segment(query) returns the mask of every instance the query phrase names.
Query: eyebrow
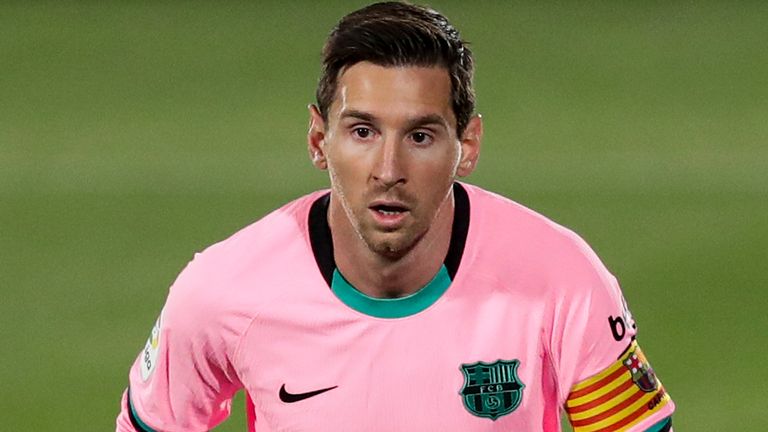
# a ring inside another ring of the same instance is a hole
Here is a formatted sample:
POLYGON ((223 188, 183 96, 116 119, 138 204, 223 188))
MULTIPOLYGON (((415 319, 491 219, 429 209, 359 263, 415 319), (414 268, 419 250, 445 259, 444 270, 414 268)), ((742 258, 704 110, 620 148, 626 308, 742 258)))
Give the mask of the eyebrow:
POLYGON ((354 118, 359 119, 364 121, 373 122, 377 119, 375 116, 369 113, 363 111, 355 110, 344 110, 340 115, 340 119, 350 118, 354 118))
POLYGON ((446 129, 450 128, 447 122, 442 116, 435 114, 427 114, 429 115, 420 116, 415 118, 408 121, 407 126, 408 129, 413 129, 424 126, 429 125, 438 125, 443 127, 446 129))
MULTIPOLYGON (((448 129, 449 126, 446 120, 441 116, 437 114, 428 114, 422 116, 416 117, 407 121, 406 128, 408 129, 412 129, 428 125, 438 125, 448 129)), ((377 121, 377 117, 370 113, 357 110, 347 110, 342 112, 340 116, 341 119, 349 118, 353 118, 373 123, 377 121)))

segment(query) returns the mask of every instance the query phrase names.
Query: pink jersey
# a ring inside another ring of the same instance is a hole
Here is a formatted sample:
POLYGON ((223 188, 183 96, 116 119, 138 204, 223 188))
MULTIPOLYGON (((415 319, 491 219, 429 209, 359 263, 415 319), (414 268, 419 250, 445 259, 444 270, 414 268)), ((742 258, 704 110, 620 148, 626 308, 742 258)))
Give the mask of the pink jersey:
POLYGON ((298 199, 196 256, 175 282, 153 332, 132 368, 117 430, 205 431, 227 418, 234 393, 244 388, 252 399, 250 431, 560 431, 560 413, 565 409, 576 431, 657 430, 675 407, 635 342, 635 327, 617 283, 590 248, 572 232, 507 199, 466 184, 457 185, 453 235, 445 265, 429 284, 412 296, 396 299, 371 299, 350 286, 335 268, 325 214, 327 190, 298 199))

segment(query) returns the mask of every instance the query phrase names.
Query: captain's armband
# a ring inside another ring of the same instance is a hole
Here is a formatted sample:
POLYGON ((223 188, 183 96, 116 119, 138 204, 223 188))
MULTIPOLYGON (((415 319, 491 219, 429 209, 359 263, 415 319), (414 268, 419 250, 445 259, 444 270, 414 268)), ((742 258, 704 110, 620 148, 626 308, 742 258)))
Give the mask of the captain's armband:
POLYGON ((572 388, 565 405, 568 418, 575 432, 601 432, 627 430, 652 418, 658 421, 668 414, 657 415, 672 401, 634 339, 627 350, 610 366, 596 375, 576 384, 572 388))

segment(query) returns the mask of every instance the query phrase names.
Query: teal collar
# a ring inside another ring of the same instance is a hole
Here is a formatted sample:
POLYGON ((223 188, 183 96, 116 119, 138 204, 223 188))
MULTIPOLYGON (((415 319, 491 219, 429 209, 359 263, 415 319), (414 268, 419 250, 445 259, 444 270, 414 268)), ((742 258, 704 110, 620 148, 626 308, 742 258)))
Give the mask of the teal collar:
POLYGON ((364 314, 379 318, 402 318, 421 312, 436 302, 450 286, 451 280, 446 266, 442 265, 437 273, 429 283, 415 293, 399 298, 377 298, 371 297, 359 291, 349 283, 337 269, 334 270, 331 285, 331 290, 341 301, 351 308, 364 314))

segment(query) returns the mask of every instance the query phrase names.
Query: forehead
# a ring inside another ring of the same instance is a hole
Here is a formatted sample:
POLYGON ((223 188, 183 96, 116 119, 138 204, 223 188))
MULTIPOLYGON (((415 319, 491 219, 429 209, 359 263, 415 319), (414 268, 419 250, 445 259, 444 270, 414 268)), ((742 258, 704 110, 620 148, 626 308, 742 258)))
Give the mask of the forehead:
POLYGON ((331 107, 331 116, 338 116, 346 110, 362 111, 383 118, 408 118, 426 115, 439 115, 451 124, 456 125, 451 100, 451 81, 447 70, 441 67, 399 66, 380 66, 365 61, 353 65, 342 72, 338 80, 337 91, 331 107))

